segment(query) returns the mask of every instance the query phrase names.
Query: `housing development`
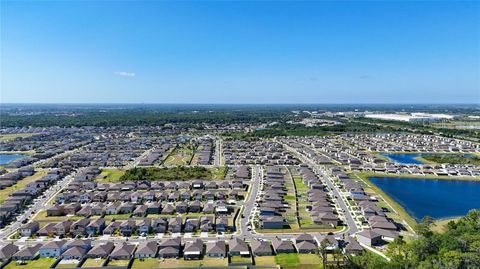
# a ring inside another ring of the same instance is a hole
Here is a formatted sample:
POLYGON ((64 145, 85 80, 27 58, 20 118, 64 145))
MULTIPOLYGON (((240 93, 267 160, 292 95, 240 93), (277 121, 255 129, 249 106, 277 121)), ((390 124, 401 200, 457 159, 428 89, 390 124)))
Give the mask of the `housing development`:
MULTIPOLYGON (((357 112, 327 112, 287 110, 288 121, 270 120, 212 123, 201 118, 196 111, 187 113, 199 118, 193 123, 177 123, 118 125, 87 124, 31 126, 10 124, 16 114, 6 111, 8 125, 0 129, 0 154, 4 160, 0 169, 0 259, 2 268, 214 268, 298 268, 349 267, 357 256, 373 255, 387 262, 394 258, 392 247, 419 237, 419 227, 426 216, 443 219, 467 214, 469 210, 479 207, 480 145, 475 133, 461 132, 455 135, 423 131, 440 123, 455 124, 457 120, 475 127, 478 122, 461 113, 453 117, 438 117, 424 125, 406 127, 399 123, 374 120, 357 112), (451 194, 432 188, 434 198, 421 199, 412 204, 409 197, 397 192, 409 188, 395 186, 390 192, 392 182, 451 184, 471 184, 462 195, 470 203, 463 203, 451 194), (442 210, 442 205, 431 205, 432 210, 425 213, 422 209, 438 201, 451 204, 457 211, 442 210)), ((472 259, 468 268, 478 268, 478 259, 472 259)), ((465 253, 473 251, 466 247, 465 253)))

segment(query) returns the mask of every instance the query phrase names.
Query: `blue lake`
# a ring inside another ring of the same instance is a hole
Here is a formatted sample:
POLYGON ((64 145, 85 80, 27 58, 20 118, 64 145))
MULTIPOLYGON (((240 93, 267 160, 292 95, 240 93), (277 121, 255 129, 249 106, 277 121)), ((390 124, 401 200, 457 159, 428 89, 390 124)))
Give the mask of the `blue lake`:
POLYGON ((376 185, 399 204, 414 218, 418 220, 427 215, 437 219, 464 215, 471 209, 480 208, 480 181, 452 180, 419 179, 411 178, 377 177, 370 177, 369 180, 376 185))
POLYGON ((0 165, 9 163, 10 162, 14 160, 16 160, 25 157, 25 155, 19 154, 0 154, 0 165))
MULTIPOLYGON (((414 159, 418 157, 437 155, 444 155, 446 154, 438 153, 407 153, 405 154, 380 154, 380 156, 383 156, 388 158, 397 163, 406 164, 423 164, 424 162, 414 159)), ((468 154, 463 154, 463 156, 467 157, 471 157, 474 155, 466 153, 468 154)))
POLYGON ((429 154, 413 154, 408 153, 410 154, 380 154, 380 155, 388 158, 398 163, 405 164, 421 164, 424 163, 414 158, 427 155, 429 154))

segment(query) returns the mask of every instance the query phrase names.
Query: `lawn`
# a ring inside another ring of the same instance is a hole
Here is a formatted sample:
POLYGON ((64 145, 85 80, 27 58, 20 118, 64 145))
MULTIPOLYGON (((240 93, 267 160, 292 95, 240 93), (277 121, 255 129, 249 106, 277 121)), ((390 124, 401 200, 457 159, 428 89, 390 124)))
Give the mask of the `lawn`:
POLYGON ((18 133, 16 134, 4 134, 0 135, 0 142, 10 141, 15 139, 16 138, 25 138, 30 137, 37 134, 38 133, 18 133))
POLYGON ((81 216, 47 216, 47 211, 45 210, 41 210, 43 211, 39 211, 37 215, 35 216, 34 220, 41 222, 58 222, 62 221, 66 219, 77 220, 85 218, 81 216))
POLYGON ((308 186, 303 182, 299 176, 295 176, 294 179, 295 185, 297 192, 300 192, 304 191, 302 192, 308 191, 308 186))
POLYGON ((125 170, 117 169, 102 169, 102 172, 97 176, 96 181, 101 183, 118 182, 119 182, 122 175, 125 174, 125 170))
POLYGON ((322 262, 321 258, 317 255, 313 254, 306 254, 290 253, 288 254, 277 254, 275 257, 275 263, 283 268, 287 268, 291 269, 295 268, 314 269, 322 269, 322 262))
POLYGON ((101 267, 105 261, 105 259, 88 259, 82 264, 82 268, 95 267, 101 267))
POLYGON ((254 257, 255 265, 261 266, 276 265, 275 256, 256 256, 254 257))
POLYGON ((17 264, 15 260, 13 260, 4 267, 4 269, 20 269, 18 268, 27 269, 48 269, 55 262, 55 258, 38 258, 32 261, 28 261, 24 264, 20 265, 17 264))
POLYGON ((155 258, 145 259, 141 262, 139 259, 135 259, 133 263, 131 268, 134 269, 160 268, 168 268, 189 267, 193 268, 208 267, 228 267, 228 260, 225 258, 211 258, 205 257, 201 260, 194 260, 188 261, 181 259, 161 259, 155 258))
POLYGON ((230 264, 251 264, 252 262, 252 261, 251 257, 232 256, 231 258, 230 256, 230 264))
POLYGON ((71 260, 63 261, 63 260, 59 262, 55 268, 76 268, 77 265, 79 261, 75 260, 71 260))
POLYGON ((33 175, 25 178, 21 180, 17 181, 17 183, 0 191, 0 204, 2 204, 3 203, 5 198, 7 197, 12 193, 23 188, 28 184, 33 182, 37 180, 41 177, 47 174, 47 170, 40 170, 33 175))
POLYGON ((109 261, 107 265, 110 266, 126 266, 128 265, 130 260, 115 260, 113 259, 109 261))

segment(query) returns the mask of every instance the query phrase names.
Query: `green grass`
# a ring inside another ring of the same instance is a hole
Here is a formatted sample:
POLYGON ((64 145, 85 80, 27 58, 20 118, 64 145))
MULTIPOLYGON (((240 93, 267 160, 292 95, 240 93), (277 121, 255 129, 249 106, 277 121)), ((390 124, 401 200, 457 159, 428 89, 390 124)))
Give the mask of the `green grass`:
POLYGON ((161 181, 184 180, 200 179, 207 180, 212 180, 224 179, 225 175, 225 167, 215 168, 208 168, 200 166, 176 166, 174 167, 166 167, 162 168, 154 167, 149 167, 135 168, 127 170, 123 176, 121 176, 120 181, 131 180, 152 180, 161 181))
POLYGON ((47 216, 47 211, 45 210, 41 210, 43 211, 39 211, 37 215, 35 216, 34 220, 41 222, 58 222, 62 221, 66 219, 77 220, 85 218, 81 216, 47 216))
POLYGON ((283 198, 287 201, 293 201, 297 198, 295 196, 291 195, 287 195, 283 198))
POLYGON ((105 261, 105 259, 88 259, 82 264, 82 268, 95 267, 101 267, 105 261))
POLYGON ((0 135, 0 142, 12 141, 13 140, 16 138, 25 138, 30 137, 37 134, 38 133, 18 133, 16 134, 4 134, 0 135))
POLYGON ((228 267, 228 260, 225 258, 213 258, 205 257, 200 260, 193 260, 189 261, 181 259, 167 259, 149 258, 142 261, 138 259, 135 259, 132 265, 131 269, 138 269, 161 268, 183 268, 187 267, 191 268, 214 267, 228 267))
POLYGON ((417 159, 428 163, 437 163, 442 164, 446 163, 451 164, 467 164, 480 165, 480 157, 473 155, 471 157, 467 157, 462 154, 442 154, 438 155, 431 155, 418 157, 417 159))
POLYGON ((251 257, 232 256, 231 258, 230 256, 230 264, 251 264, 252 262, 252 261, 251 257))
POLYGON ((66 263, 62 264, 61 262, 54 268, 76 268, 76 267, 78 263, 79 262, 75 263, 66 263))
POLYGON ((3 204, 4 200, 12 193, 23 188, 28 184, 33 182, 37 180, 48 173, 47 172, 46 170, 40 170, 33 175, 25 178, 21 180, 17 181, 17 183, 0 191, 0 204, 3 204))
POLYGON ((293 177, 295 184, 295 185, 297 192, 304 192, 308 191, 309 188, 308 187, 301 179, 302 178, 298 176, 294 176, 296 177, 293 177))
POLYGON ((453 218, 449 218, 437 220, 433 223, 435 224, 431 229, 432 231, 441 233, 445 231, 448 223, 451 221, 456 221, 461 217, 455 217, 453 218))
POLYGON ((454 176, 445 176, 427 175, 423 175, 401 174, 390 174, 386 173, 364 172, 355 172, 355 174, 360 175, 367 178, 370 177, 384 177, 403 178, 424 179, 448 180, 468 180, 473 181, 480 180, 480 177, 474 177, 468 176, 470 177, 454 176))
POLYGON ((17 265, 16 261, 14 260, 13 260, 4 267, 4 269, 21 269, 19 268, 26 269, 48 269, 55 262, 55 258, 38 258, 36 259, 31 261, 27 261, 25 264, 21 265, 17 265))
POLYGON ((276 265, 275 256, 256 256, 254 257, 255 265, 261 266, 276 265))
POLYGON ((194 157, 194 152, 192 143, 188 143, 177 147, 170 153, 163 164, 166 166, 176 166, 189 165, 191 164, 194 157))
POLYGON ((117 169, 102 169, 102 172, 97 176, 96 181, 101 183, 118 182, 120 181, 121 175, 122 177, 125 173, 125 170, 117 169))
POLYGON ((323 267, 321 258, 315 254, 307 254, 289 253, 287 254, 285 253, 275 255, 275 263, 283 268, 299 268, 316 269, 320 269, 323 267))
POLYGON ((110 266, 127 266, 130 260, 113 260, 113 259, 109 261, 107 265, 110 266))
POLYGON ((225 178, 227 172, 227 168, 224 166, 220 167, 210 168, 208 168, 210 171, 212 175, 212 179, 221 180, 225 178))

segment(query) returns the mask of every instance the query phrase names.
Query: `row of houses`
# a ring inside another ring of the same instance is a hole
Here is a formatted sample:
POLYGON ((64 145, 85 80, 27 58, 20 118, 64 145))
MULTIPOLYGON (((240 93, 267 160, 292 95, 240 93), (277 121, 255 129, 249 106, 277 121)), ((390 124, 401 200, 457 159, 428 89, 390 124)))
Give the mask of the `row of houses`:
POLYGON ((340 137, 352 145, 356 145, 359 148, 375 152, 476 152, 480 151, 480 144, 464 140, 431 135, 424 135, 401 133, 380 133, 376 134, 344 134, 340 137))
POLYGON ((15 184, 26 177, 33 175, 35 173, 35 169, 33 167, 29 166, 25 166, 18 169, 14 171, 9 172, 2 175, 0 175, 0 190, 4 189, 11 186, 15 184))
POLYGON ((67 219, 57 223, 51 222, 40 228, 39 222, 33 221, 22 226, 18 231, 19 235, 23 237, 42 236, 76 237, 81 236, 116 235, 126 236, 168 233, 187 233, 202 232, 209 233, 213 232, 222 233, 231 232, 235 230, 235 223, 227 216, 216 216, 208 215, 206 216, 184 217, 180 216, 149 218, 138 218, 136 219, 130 218, 123 220, 110 220, 103 218, 98 218, 92 219, 88 218, 84 218, 76 220, 67 219))
POLYGON ((377 204, 377 199, 366 194, 362 186, 359 182, 352 180, 340 167, 332 167, 330 170, 332 174, 338 181, 338 186, 345 192, 349 194, 349 199, 355 202, 356 205, 364 217, 364 222, 369 228, 357 234, 358 241, 370 246, 379 245, 383 244, 386 241, 392 241, 399 236, 399 231, 403 228, 401 224, 397 223, 387 216, 388 209, 379 207, 377 204))
POLYGON ((169 142, 167 142, 156 148, 146 156, 139 161, 138 165, 141 166, 151 166, 155 164, 156 163, 162 163, 167 157, 170 151, 175 145, 169 142))
POLYGON ((284 149, 282 145, 273 141, 255 141, 255 142, 235 140, 236 141, 226 141, 223 145, 223 154, 227 165, 251 165, 255 164, 262 165, 293 165, 298 164, 298 160, 290 153, 284 149))
POLYGON ((32 203, 33 199, 39 196, 48 188, 57 181, 67 175, 69 171, 61 169, 47 171, 47 175, 41 177, 33 182, 28 183, 24 187, 17 190, 9 194, 9 196, 5 198, 3 202, 0 206, 0 226, 2 227, 8 224, 13 221, 15 216, 23 211, 28 205, 32 203))
MULTIPOLYGON (((308 234, 298 234, 293 240, 276 238, 270 240, 254 239, 248 242, 236 237, 226 240, 219 240, 183 239, 178 237, 154 241, 146 241, 136 244, 132 244, 125 242, 115 244, 111 242, 93 245, 91 240, 61 240, 51 241, 44 244, 36 244, 21 248, 11 243, 0 247, 0 260, 4 261, 11 258, 15 260, 31 260, 38 257, 45 258, 60 258, 68 260, 80 260, 86 258, 107 258, 117 260, 128 260, 134 258, 178 258, 182 257, 186 260, 193 260, 208 257, 223 258, 237 256, 250 257, 251 255, 258 256, 269 256, 281 253, 315 253, 319 247, 319 242, 312 236, 308 234)), ((349 254, 359 254, 364 250, 352 237, 345 240, 339 240, 330 235, 322 237, 321 242, 328 252, 336 248, 341 248, 349 254)))
POLYGON ((314 224, 318 225, 323 226, 335 227, 341 223, 332 198, 328 192, 326 187, 317 175, 309 168, 301 165, 298 169, 302 176, 302 180, 308 187, 307 196, 308 194, 307 200, 310 204, 306 207, 314 224))

